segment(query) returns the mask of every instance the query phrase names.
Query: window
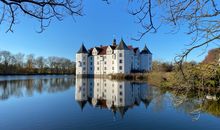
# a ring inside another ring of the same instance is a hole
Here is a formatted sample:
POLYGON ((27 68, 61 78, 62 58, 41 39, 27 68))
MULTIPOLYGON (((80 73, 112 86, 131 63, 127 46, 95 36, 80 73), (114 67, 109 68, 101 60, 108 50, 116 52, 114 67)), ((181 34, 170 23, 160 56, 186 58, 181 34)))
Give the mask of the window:
POLYGON ((122 92, 120 92, 120 95, 122 95, 122 92))
POLYGON ((113 59, 116 59, 116 57, 114 53, 112 56, 113 59))
POLYGON ((114 61, 112 61, 112 64, 114 64, 114 61))
POLYGON ((99 70, 99 67, 97 67, 97 70, 99 70))
POLYGON ((85 56, 83 56, 83 60, 85 60, 85 56))
POLYGON ((122 102, 122 98, 120 98, 120 102, 122 102))
POLYGON ((87 62, 83 62, 83 65, 87 64, 85 63, 87 62))
POLYGON ((86 69, 84 66, 83 68, 84 72, 86 69))
POLYGON ((119 63, 122 63, 122 60, 119 60, 119 63))
POLYGON ((104 63, 105 64, 107 64, 106 60, 104 63))
POLYGON ((105 70, 107 70, 107 67, 104 67, 105 70))
POLYGON ((78 67, 81 67, 82 65, 80 61, 78 61, 78 67))
POLYGON ((99 62, 97 62, 97 65, 99 65, 99 62))
POLYGON ((91 72, 92 71, 92 67, 90 67, 91 72))
POLYGON ((93 57, 90 57, 91 60, 93 60, 93 57))
POLYGON ((114 70, 114 67, 112 67, 112 70, 114 70))
POLYGON ((122 70, 122 66, 119 66, 119 70, 122 70))
POLYGON ((119 53, 119 57, 122 57, 122 53, 119 53))
POLYGON ((92 61, 91 63, 90 61, 90 65, 93 65, 92 61))
POLYGON ((121 88, 119 89, 122 89, 122 85, 118 86, 121 88))

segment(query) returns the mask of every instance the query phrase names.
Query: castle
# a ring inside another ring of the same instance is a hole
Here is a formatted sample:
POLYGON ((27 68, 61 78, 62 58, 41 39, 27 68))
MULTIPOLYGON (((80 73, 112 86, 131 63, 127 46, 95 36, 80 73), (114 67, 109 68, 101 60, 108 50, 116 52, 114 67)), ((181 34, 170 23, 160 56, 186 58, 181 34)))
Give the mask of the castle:
POLYGON ((96 76, 112 74, 116 74, 120 73, 125 74, 129 74, 132 72, 147 72, 151 70, 152 66, 152 54, 146 46, 140 51, 138 47, 127 46, 123 40, 122 38, 120 42, 117 46, 116 40, 114 38, 112 45, 96 47, 87 50, 83 44, 82 44, 80 49, 79 50, 76 55, 76 75, 79 76, 87 75, 96 76))

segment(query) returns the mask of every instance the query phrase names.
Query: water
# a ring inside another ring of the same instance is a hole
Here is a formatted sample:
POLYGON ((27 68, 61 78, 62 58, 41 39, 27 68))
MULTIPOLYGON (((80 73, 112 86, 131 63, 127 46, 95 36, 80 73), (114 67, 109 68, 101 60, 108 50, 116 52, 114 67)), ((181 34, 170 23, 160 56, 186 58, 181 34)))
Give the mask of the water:
POLYGON ((220 130, 220 102, 217 97, 212 95, 196 94, 185 95, 180 93, 178 96, 171 92, 166 92, 154 87, 149 86, 145 83, 137 83, 125 81, 113 81, 105 79, 75 79, 74 76, 11 76, 4 77, 0 77, 0 130, 27 130, 31 129, 36 130, 58 130, 63 129, 67 130, 84 129, 131 129, 178 130, 208 130, 220 130))

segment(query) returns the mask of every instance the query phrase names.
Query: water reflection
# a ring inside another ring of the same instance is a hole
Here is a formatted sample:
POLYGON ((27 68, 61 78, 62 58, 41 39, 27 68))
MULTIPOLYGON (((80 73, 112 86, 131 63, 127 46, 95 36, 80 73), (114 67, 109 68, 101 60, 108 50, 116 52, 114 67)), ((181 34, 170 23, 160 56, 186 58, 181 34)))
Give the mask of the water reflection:
POLYGON ((180 93, 175 93, 171 91, 164 91, 160 89, 153 87, 148 86, 147 83, 138 83, 126 81, 115 81, 107 79, 83 79, 80 78, 76 79, 75 98, 82 111, 86 104, 98 108, 111 110, 114 114, 119 113, 123 117, 128 110, 140 105, 142 102, 146 108, 152 103, 152 109, 157 112, 163 111, 168 107, 172 107, 175 111, 183 112, 191 117, 192 121, 198 121, 201 117, 200 115, 204 113, 213 115, 220 118, 220 102, 218 94, 212 95, 205 93, 198 92, 180 93))
POLYGON ((75 99, 83 111, 83 109, 86 103, 90 104, 92 106, 100 108, 105 108, 110 110, 114 113, 119 112, 122 117, 123 117, 127 110, 133 108, 134 106, 138 106, 142 103, 147 107, 151 101, 153 96, 153 88, 148 86, 146 83, 137 83, 125 81, 115 81, 107 79, 86 79, 78 78, 77 80, 76 78, 75 99))
POLYGON ((190 115, 193 121, 196 121, 200 119, 202 117, 200 116, 203 112, 204 113, 216 116, 216 117, 220 117, 220 97, 219 92, 212 93, 201 91, 190 91, 192 92, 182 93, 169 92, 169 95, 171 95, 172 104, 175 109, 178 110, 183 111, 189 115, 190 115))
POLYGON ((14 76, 10 77, 0 77, 0 100, 4 100, 8 99, 13 96, 18 97, 29 96, 33 96, 34 93, 41 93, 45 92, 52 93, 60 91, 63 91, 68 89, 75 84, 75 80, 74 77, 70 76, 61 77, 57 76, 53 76, 47 77, 49 76, 22 76, 15 78, 17 77, 14 76))

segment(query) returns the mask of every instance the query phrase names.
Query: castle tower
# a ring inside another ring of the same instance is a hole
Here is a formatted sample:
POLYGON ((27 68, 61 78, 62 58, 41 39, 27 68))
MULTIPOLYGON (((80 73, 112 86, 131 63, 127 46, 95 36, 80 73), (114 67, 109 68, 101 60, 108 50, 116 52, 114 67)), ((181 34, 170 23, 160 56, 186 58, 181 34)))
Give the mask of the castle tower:
POLYGON ((88 59, 88 52, 84 45, 85 44, 82 44, 79 50, 76 55, 76 76, 81 76, 87 74, 88 74, 88 65, 87 67, 88 63, 87 65, 88 59))
POLYGON ((145 46, 141 52, 140 55, 141 53, 140 58, 141 56, 141 62, 140 69, 144 71, 150 71, 152 67, 152 54, 147 47, 145 43, 145 46))
POLYGON ((122 73, 126 74, 130 73, 131 69, 131 60, 130 51, 129 49, 123 40, 122 38, 119 44, 115 49, 114 51, 116 64, 115 63, 115 67, 114 65, 116 71, 114 72, 117 73, 122 73))

